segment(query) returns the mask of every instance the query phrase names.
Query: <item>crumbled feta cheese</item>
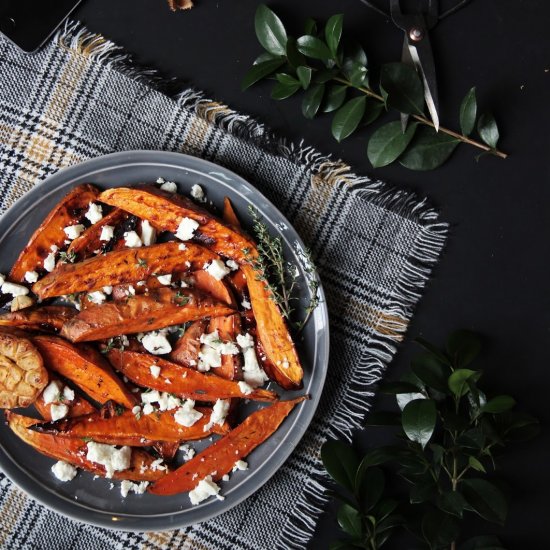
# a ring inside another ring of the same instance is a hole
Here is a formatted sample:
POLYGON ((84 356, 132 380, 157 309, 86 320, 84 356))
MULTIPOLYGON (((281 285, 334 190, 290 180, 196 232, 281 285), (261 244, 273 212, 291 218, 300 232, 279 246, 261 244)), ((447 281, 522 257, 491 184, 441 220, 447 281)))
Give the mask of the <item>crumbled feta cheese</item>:
POLYGON ((141 341, 142 344, 149 353, 156 355, 166 354, 171 352, 172 348, 169 342, 164 334, 157 332, 150 332, 145 334, 141 341))
POLYGON ((146 281, 138 281, 136 284, 136 285, 142 287, 140 286, 144 286, 146 285, 146 281))
POLYGON ((188 288, 189 286, 189 285, 186 281, 182 280, 180 282, 180 287, 183 288, 188 288))
POLYGON ((149 403, 148 403, 143 406, 143 414, 146 415, 152 414, 154 411, 154 407, 149 403))
POLYGON ((141 407, 139 405, 135 405, 132 409, 132 413, 135 415, 137 415, 141 413, 141 407))
POLYGON ((213 368, 218 368, 222 365, 221 353, 215 349, 209 346, 203 345, 200 350, 198 355, 199 359, 198 366, 198 370, 201 372, 206 372, 213 368))
POLYGON ((80 224, 78 224, 74 225, 68 226, 64 228, 64 231, 66 235, 69 240, 73 240, 77 238, 85 229, 84 225, 80 224))
POLYGON ((128 335, 122 335, 118 337, 120 341, 122 346, 124 347, 128 347, 129 345, 129 340, 127 336, 128 335))
POLYGON ((126 292, 128 296, 134 296, 136 293, 135 288, 132 286, 134 285, 129 285, 127 288, 126 292))
POLYGON ((29 283, 33 283, 37 281, 38 279, 38 273, 35 271, 27 271, 24 276, 25 281, 29 283))
POLYGON ((199 185, 198 184, 194 184, 191 189, 191 194, 192 198, 193 198, 200 202, 204 202, 206 200, 203 188, 199 185))
POLYGON ((51 468, 51 470, 54 474, 57 479, 64 482, 71 481, 77 474, 77 469, 72 465, 66 462, 62 461, 57 461, 51 468))
POLYGON ((56 421, 61 419, 67 416, 69 409, 67 405, 63 404, 52 404, 50 407, 50 412, 52 421, 56 421))
POLYGON ((248 470, 248 464, 246 461, 242 460, 238 460, 234 465, 232 470, 233 472, 238 471, 236 470, 243 471, 248 470))
POLYGON ((213 260, 208 264, 204 264, 204 269, 213 277, 220 282, 231 270, 227 268, 221 260, 215 259, 217 260, 213 260))
POLYGON ((165 471, 167 470, 167 466, 163 464, 163 460, 162 458, 158 458, 151 463, 150 468, 153 471, 165 471))
POLYGON ((283 369, 288 369, 290 365, 288 360, 287 362, 286 358, 285 360, 283 360, 281 365, 283 369))
POLYGON ((106 299, 106 295, 101 291, 95 291, 88 294, 88 297, 91 302, 98 305, 102 304, 106 299))
POLYGON ((232 342, 224 342, 220 339, 219 332, 215 329, 212 333, 208 333, 202 334, 200 338, 200 342, 213 348, 219 352, 224 355, 235 355, 239 353, 237 346, 232 342))
POLYGON ((141 247, 143 243, 142 242, 138 234, 134 231, 124 232, 124 238, 126 246, 130 248, 134 248, 141 247))
POLYGON ((239 381, 238 384, 240 390, 244 395, 248 395, 252 393, 253 392, 253 388, 250 385, 243 381, 239 381))
POLYGON ((151 390, 153 391, 142 392, 141 395, 141 402, 151 404, 149 403, 154 403, 159 401, 160 395, 158 391, 156 390, 151 390))
POLYGON ((44 404, 48 404, 59 401, 59 397, 62 391, 62 383, 56 380, 52 380, 46 387, 43 391, 42 396, 44 404))
POLYGON ((5 276, 2 274, 0 274, 0 287, 5 281, 5 276))
POLYGON ((251 309, 251 304, 248 300, 244 299, 243 299, 241 303, 242 307, 247 310, 251 309))
POLYGON ((58 252, 59 249, 57 245, 53 244, 50 247, 51 252, 55 253, 58 252))
POLYGON ((188 444, 184 444, 179 447, 179 450, 183 452, 183 457, 184 461, 188 461, 192 459, 195 455, 196 453, 194 449, 189 445, 188 444))
POLYGON ((187 249, 187 247, 184 243, 180 243, 178 247, 178 250, 182 251, 187 249))
POLYGON ((160 189, 169 193, 176 193, 178 189, 176 183, 174 182, 168 181, 162 184, 161 183, 160 189))
POLYGON ((156 242, 156 231, 146 219, 141 222, 141 240, 145 246, 150 246, 156 242))
POLYGON ((18 296, 26 295, 29 293, 29 289, 25 286, 13 283, 7 281, 2 284, 0 291, 4 294, 10 294, 15 297, 18 296))
POLYGON ((123 498, 127 497, 130 491, 134 492, 136 494, 143 494, 148 486, 150 482, 144 481, 139 483, 135 483, 131 481, 127 480, 123 480, 121 483, 121 494, 123 498))
POLYGON ((89 220, 91 224, 95 224, 103 218, 102 207, 103 206, 90 202, 88 210, 85 214, 85 217, 89 220))
POLYGON ((226 262, 226 266, 230 268, 233 271, 237 270, 239 267, 239 265, 233 260, 227 260, 226 262))
POLYGON ((110 241, 114 236, 114 226, 106 225, 105 224, 102 228, 99 240, 102 241, 110 241))
POLYGON ((167 274, 163 275, 157 276, 157 280, 163 285, 170 285, 171 283, 172 275, 170 274, 167 274))
POLYGON ((164 178, 160 177, 156 180, 157 185, 158 184, 163 184, 165 182, 164 178))
POLYGON ((157 365, 151 365, 150 367, 150 371, 151 375, 155 378, 158 378, 160 374, 161 368, 157 365))
POLYGON ((254 347, 254 341, 252 336, 249 332, 245 334, 240 334, 236 336, 237 344, 243 349, 245 349, 250 347, 254 347))
POLYGON ((43 262, 43 266, 46 271, 51 272, 54 270, 55 266, 55 252, 51 252, 46 257, 43 262))
POLYGON ((192 505, 196 505, 205 500, 211 496, 216 496, 219 500, 223 500, 225 497, 219 495, 220 487, 212 480, 212 476, 208 474, 204 479, 200 480, 198 484, 194 489, 189 492, 189 497, 192 505))
POLYGON ((183 404, 174 414, 174 418, 177 423, 182 425, 186 427, 190 427, 194 425, 204 414, 194 409, 195 401, 188 398, 183 404))
POLYGON ((224 474, 222 477, 222 480, 225 481, 229 481, 230 477, 228 474, 224 474))
POLYGON ((70 402, 71 402, 75 399, 75 394, 73 389, 67 386, 66 385, 63 389, 62 394, 63 401, 70 402))
POLYGON ((175 234, 178 239, 185 241, 192 239, 195 231, 199 226, 199 223, 192 219, 185 216, 181 221, 175 234))
MULTIPOLYGON (((172 410, 181 406, 183 402, 178 398, 171 394, 167 392, 162 392, 159 396, 158 403, 161 411, 172 410)), ((171 383, 167 380, 165 380, 166 383, 171 383)))
POLYGON ((111 295, 112 293, 113 287, 111 286, 104 286, 102 290, 103 290, 103 293, 107 295, 111 295))
POLYGON ((229 411, 230 401, 226 400, 218 399, 214 405, 212 411, 209 421, 203 428, 204 431, 209 431, 215 424, 219 425, 223 424, 229 411))
POLYGON ((113 445, 102 444, 91 441, 87 443, 87 452, 86 459, 90 461, 104 466, 106 471, 106 477, 111 478, 115 471, 122 471, 130 468, 132 449, 128 446, 124 446, 118 449, 113 445))

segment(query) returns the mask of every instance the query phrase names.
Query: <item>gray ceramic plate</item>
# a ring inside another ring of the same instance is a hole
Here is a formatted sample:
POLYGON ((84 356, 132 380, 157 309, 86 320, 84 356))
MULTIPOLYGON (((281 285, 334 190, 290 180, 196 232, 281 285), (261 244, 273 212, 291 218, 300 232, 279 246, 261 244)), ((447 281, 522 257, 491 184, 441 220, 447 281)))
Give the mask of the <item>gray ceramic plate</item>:
MULTIPOLYGON (((311 395, 311 400, 298 405, 276 433, 248 457, 249 471, 232 473, 230 481, 221 483, 224 500, 211 499, 192 507, 187 494, 165 497, 129 494, 124 500, 120 495, 119 482, 110 490, 110 480, 94 479, 91 474, 81 471, 73 481, 65 483, 59 482, 50 471, 54 461, 35 452, 13 435, 4 422, 0 426, 0 467, 11 479, 34 498, 58 512, 78 520, 110 528, 139 531, 173 529, 204 521, 228 510, 254 493, 279 469, 301 439, 313 417, 324 383, 328 361, 329 338, 327 310, 321 294, 321 302, 304 331, 298 345, 305 373, 303 392, 311 395)), ((242 178, 224 168, 197 158, 175 153, 138 151, 111 154, 63 170, 48 178, 19 200, 0 220, 0 273, 6 273, 31 235, 58 200, 78 183, 93 183, 103 188, 135 184, 146 181, 154 181, 160 176, 178 183, 180 192, 189 193, 191 186, 198 182, 207 192, 208 199, 220 207, 224 196, 230 196, 246 227, 248 205, 254 205, 265 220, 272 233, 280 235, 284 241, 286 257, 300 268, 301 303, 305 304, 309 296, 299 251, 304 246, 295 231, 274 205, 242 178)), ((298 392, 286 392, 275 386, 284 400, 296 396, 298 392)), ((243 412, 247 414, 261 405, 249 403, 243 412)))

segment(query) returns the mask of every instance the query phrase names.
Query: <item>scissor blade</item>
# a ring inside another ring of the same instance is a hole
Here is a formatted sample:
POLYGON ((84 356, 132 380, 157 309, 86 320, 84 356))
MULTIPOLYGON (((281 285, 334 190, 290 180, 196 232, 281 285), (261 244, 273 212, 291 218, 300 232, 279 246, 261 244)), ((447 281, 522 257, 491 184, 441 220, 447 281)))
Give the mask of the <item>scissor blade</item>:
MULTIPOLYGON (((405 36, 403 44, 401 62, 411 66, 415 66, 414 60, 412 59, 411 54, 409 49, 407 37, 405 36)), ((400 118, 401 122, 402 132, 405 133, 408 123, 409 117, 410 115, 401 112, 400 118)))

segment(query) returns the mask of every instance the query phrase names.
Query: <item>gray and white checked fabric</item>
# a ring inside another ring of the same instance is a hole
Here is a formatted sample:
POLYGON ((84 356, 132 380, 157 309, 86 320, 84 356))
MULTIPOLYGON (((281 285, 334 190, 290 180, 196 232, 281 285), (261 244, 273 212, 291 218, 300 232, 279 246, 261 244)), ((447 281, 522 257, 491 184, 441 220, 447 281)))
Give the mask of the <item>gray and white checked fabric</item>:
POLYGON ((170 549, 181 548, 254 550, 306 546, 326 498, 323 494, 326 481, 319 463, 319 447, 328 436, 350 437, 351 430, 360 426, 378 381, 394 354, 445 241, 447 226, 437 221, 437 214, 410 194, 353 174, 347 165, 322 156, 311 149, 296 147, 274 138, 261 125, 189 89, 174 98, 162 93, 156 78, 133 69, 127 57, 115 45, 72 24, 37 55, 24 55, 0 37, 0 213, 4 211, 19 197, 59 168, 114 151, 141 149, 177 151, 198 156, 230 168, 254 184, 283 211, 313 250, 327 296, 331 325, 331 359, 325 390, 315 419, 300 445, 279 472, 255 495, 222 516, 187 529, 158 533, 123 533, 77 523, 44 509, 0 475, 0 547, 12 549, 170 549))

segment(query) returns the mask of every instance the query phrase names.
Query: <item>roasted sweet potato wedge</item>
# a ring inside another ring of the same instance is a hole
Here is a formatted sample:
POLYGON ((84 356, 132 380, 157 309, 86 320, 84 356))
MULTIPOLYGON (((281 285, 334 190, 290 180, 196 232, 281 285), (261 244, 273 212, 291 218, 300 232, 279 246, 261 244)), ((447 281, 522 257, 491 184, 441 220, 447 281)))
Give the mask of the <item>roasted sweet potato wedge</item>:
POLYGON ((110 350, 108 354, 108 358, 112 365, 129 379, 138 385, 175 394, 180 397, 191 398, 200 401, 213 401, 237 397, 261 401, 275 401, 278 396, 273 392, 261 389, 256 389, 249 393, 244 393, 237 382, 226 380, 215 375, 202 373, 197 371, 148 354, 117 350, 110 350), (150 365, 158 365, 161 369, 160 374, 157 378, 153 377, 150 371, 150 365))
POLYGON ((185 197, 168 194, 149 186, 137 188, 115 188, 104 191, 100 196, 100 200, 108 204, 122 208, 141 218, 146 219, 154 225, 176 233, 183 218, 191 218, 200 224, 195 233, 195 238, 213 251, 241 263, 246 261, 247 257, 246 249, 250 255, 255 255, 255 249, 253 241, 200 207, 185 197))
POLYGON ((198 362, 198 357, 201 347, 200 338, 205 331, 208 325, 208 320, 204 319, 192 323, 187 329, 183 335, 179 338, 168 357, 172 361, 178 364, 186 367, 197 368, 198 362))
POLYGON ((203 270, 193 271, 192 276, 194 280, 194 287, 205 292, 221 302, 225 303, 234 308, 236 307, 235 299, 231 291, 223 280, 217 280, 207 272, 203 270))
POLYGON ((181 250, 178 242, 168 242, 145 247, 120 249, 87 259, 81 262, 61 264, 55 270, 33 285, 33 292, 43 299, 58 296, 99 289, 105 286, 110 286, 144 280, 156 273, 160 275, 177 271, 185 271, 189 269, 188 262, 197 269, 203 268, 204 263, 217 258, 216 254, 201 246, 191 243, 185 245, 185 249, 181 250))
MULTIPOLYGON (((227 316, 219 317, 211 319, 208 328, 208 332, 211 333, 217 330, 220 338, 223 342, 235 342, 237 335, 241 333, 240 314, 233 314, 227 316)), ((240 355, 221 355, 222 363, 220 367, 213 369, 213 373, 223 378, 230 380, 242 380, 242 363, 240 355)))
POLYGON ((101 354, 91 347, 86 345, 75 345, 58 337, 42 335, 33 337, 32 341, 38 349, 44 360, 46 367, 51 371, 57 372, 75 384, 96 401, 103 403, 112 400, 130 409, 136 404, 136 397, 126 387, 123 382, 113 371, 110 365, 101 354))
POLYGON ((246 276, 248 289, 250 296, 250 301, 256 322, 257 328, 257 335, 261 342, 266 355, 273 365, 273 371, 269 374, 283 389, 294 390, 301 388, 303 383, 303 369, 287 326, 276 303, 271 299, 270 292, 263 281, 259 280, 252 266, 242 264, 241 268, 246 276))
MULTIPOLYGON (((17 436, 36 450, 49 457, 58 460, 62 460, 97 475, 105 476, 106 472, 104 466, 91 461, 86 458, 87 452, 87 443, 81 439, 68 439, 45 433, 41 433, 30 428, 40 422, 35 419, 9 412, 5 412, 9 426, 17 436)), ((166 470, 160 470, 153 466, 155 458, 142 449, 132 449, 130 469, 114 472, 113 479, 125 479, 135 481, 155 481, 166 475, 166 470)))
POLYGON ((296 405, 307 397, 300 397, 290 401, 281 401, 268 407, 263 408, 251 414, 237 427, 180 467, 155 483, 147 489, 152 493, 159 495, 170 495, 190 491, 196 487, 199 481, 210 475, 216 481, 231 472, 236 462, 245 457, 273 434, 296 405))
POLYGON ((231 225, 235 228, 240 230, 241 226, 230 199, 228 197, 224 197, 223 213, 222 216, 224 222, 231 225))
POLYGON ((151 331, 168 326, 179 324, 204 318, 230 314, 234 311, 224 304, 215 301, 209 296, 199 291, 184 289, 180 291, 175 291, 169 288, 162 288, 143 295, 130 296, 125 302, 109 302, 99 305, 93 305, 84 310, 63 326, 61 334, 73 342, 91 341, 109 338, 117 335, 151 331))
MULTIPOLYGON (((76 394, 74 400, 67 402, 62 402, 68 406, 68 410, 67 417, 71 418, 94 413, 96 409, 90 402, 80 395, 76 394)), ((51 421, 52 417, 51 412, 51 404, 45 404, 43 394, 41 394, 34 404, 37 411, 45 421, 51 421)), ((50 374, 50 382, 58 379, 50 374)))
POLYGON ((48 332, 59 332, 65 322, 69 320, 77 314, 77 309, 66 306, 36 306, 9 313, 0 314, 0 326, 15 327, 25 330, 34 330, 48 332))
POLYGON ((147 415, 136 415, 131 410, 126 410, 118 414, 105 418, 98 412, 76 418, 65 419, 55 422, 39 424, 34 427, 38 431, 67 438, 90 438, 94 441, 114 445, 149 446, 158 441, 173 442, 199 440, 214 434, 224 435, 230 431, 229 424, 215 425, 205 430, 209 421, 212 410, 206 407, 195 408, 204 415, 189 428, 175 422, 174 415, 177 409, 166 411, 158 412, 147 415))
POLYGON ((67 237, 64 231, 65 227, 77 224, 82 218, 90 203, 97 199, 100 190, 92 186, 85 184, 76 187, 62 199, 60 203, 54 208, 40 226, 34 233, 14 264, 10 272, 10 280, 22 282, 27 271, 33 271, 42 269, 43 261, 50 252, 52 245, 56 245, 60 249, 64 248, 64 243, 67 237))
POLYGON ((85 230, 82 234, 72 241, 67 251, 68 254, 74 253, 79 261, 83 260, 94 255, 95 251, 104 249, 108 245, 108 241, 101 241, 100 237, 104 226, 110 226, 115 227, 129 218, 130 214, 120 209, 116 208, 102 218, 102 219, 85 230))

